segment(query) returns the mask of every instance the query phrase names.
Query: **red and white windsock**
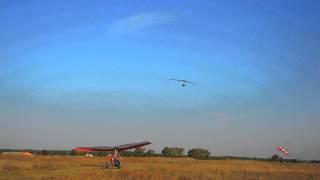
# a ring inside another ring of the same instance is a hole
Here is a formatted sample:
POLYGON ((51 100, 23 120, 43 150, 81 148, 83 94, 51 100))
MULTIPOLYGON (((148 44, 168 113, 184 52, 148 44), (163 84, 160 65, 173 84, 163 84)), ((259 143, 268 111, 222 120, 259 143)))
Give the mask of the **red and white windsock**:
POLYGON ((284 147, 280 146, 278 146, 277 149, 278 151, 283 153, 284 155, 288 156, 289 154, 289 153, 284 147))

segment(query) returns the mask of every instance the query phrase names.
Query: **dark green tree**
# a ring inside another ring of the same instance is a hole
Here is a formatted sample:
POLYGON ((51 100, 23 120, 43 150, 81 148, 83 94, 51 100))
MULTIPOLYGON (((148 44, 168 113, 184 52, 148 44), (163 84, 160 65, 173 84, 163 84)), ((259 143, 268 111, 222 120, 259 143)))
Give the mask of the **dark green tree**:
POLYGON ((194 149, 190 149, 188 152, 188 156, 192 158, 197 159, 205 160, 209 159, 210 153, 209 151, 205 149, 195 148, 194 149))
POLYGON ((162 156, 167 157, 180 157, 184 155, 183 152, 184 152, 184 148, 176 147, 165 147, 164 149, 163 147, 162 153, 161 151, 162 156))
POLYGON ((155 154, 154 150, 150 149, 145 153, 146 154, 144 155, 149 157, 154 155, 155 154))

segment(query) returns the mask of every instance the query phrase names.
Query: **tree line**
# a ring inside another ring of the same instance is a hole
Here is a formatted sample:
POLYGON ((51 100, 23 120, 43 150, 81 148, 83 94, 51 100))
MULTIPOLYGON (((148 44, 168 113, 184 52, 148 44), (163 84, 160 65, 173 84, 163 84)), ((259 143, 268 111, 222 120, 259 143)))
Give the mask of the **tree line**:
MULTIPOLYGON (((174 158, 183 157, 189 157, 197 159, 209 159, 210 155, 210 153, 208 150, 196 148, 194 149, 190 149, 187 153, 187 155, 184 154, 184 148, 178 147, 164 147, 161 152, 160 154, 155 153, 155 151, 151 149, 146 150, 146 149, 139 147, 141 148, 137 148, 133 151, 125 151, 121 152, 121 155, 125 157, 176 157, 174 158)), ((30 152, 36 155, 72 155, 70 156, 79 155, 84 155, 87 153, 85 152, 79 152, 72 150, 71 151, 65 150, 42 150, 22 149, 18 150, 14 149, 0 149, 0 153, 3 152, 30 152)), ((88 152, 91 154, 95 156, 105 156, 113 152, 88 152)))
MULTIPOLYGON (((187 155, 184 154, 184 148, 178 147, 164 147, 161 152, 160 154, 155 153, 155 151, 151 149, 146 150, 146 149, 139 147, 141 148, 137 148, 133 151, 125 151, 121 152, 121 155, 125 157, 170 157, 174 158, 185 157, 190 157, 196 159, 200 159, 204 160, 209 159, 210 155, 210 153, 208 150, 202 149, 197 148, 191 149, 187 152, 187 155)), ((90 154, 92 154, 96 156, 105 156, 111 153, 112 152, 90 152, 90 154)), ((85 154, 85 152, 81 152, 71 151, 71 155, 81 155, 85 154)))
MULTIPOLYGON (((286 159, 276 154, 273 155, 269 158, 244 157, 230 156, 211 156, 209 151, 205 149, 195 148, 187 150, 187 154, 184 153, 184 148, 178 147, 164 147, 160 153, 155 153, 155 151, 151 149, 137 148, 133 151, 124 151, 120 153, 124 157, 166 157, 177 158, 188 157, 201 160, 248 160, 269 161, 283 163, 320 163, 320 160, 310 160, 286 159)), ((79 152, 71 150, 43 150, 21 149, 0 149, 0 155, 2 151, 3 152, 30 152, 36 155, 59 155, 74 156, 85 155, 87 152, 79 152)), ((88 152, 94 156, 105 156, 113 152, 88 152)))

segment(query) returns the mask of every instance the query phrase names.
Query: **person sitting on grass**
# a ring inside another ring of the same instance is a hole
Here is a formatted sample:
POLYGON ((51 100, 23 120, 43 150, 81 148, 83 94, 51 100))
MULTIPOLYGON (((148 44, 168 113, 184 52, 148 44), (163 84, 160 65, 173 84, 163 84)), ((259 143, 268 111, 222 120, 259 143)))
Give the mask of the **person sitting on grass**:
POLYGON ((107 161, 106 164, 107 169, 109 167, 108 163, 110 162, 111 163, 111 167, 115 166, 114 165, 114 160, 113 155, 109 154, 106 156, 107 161))

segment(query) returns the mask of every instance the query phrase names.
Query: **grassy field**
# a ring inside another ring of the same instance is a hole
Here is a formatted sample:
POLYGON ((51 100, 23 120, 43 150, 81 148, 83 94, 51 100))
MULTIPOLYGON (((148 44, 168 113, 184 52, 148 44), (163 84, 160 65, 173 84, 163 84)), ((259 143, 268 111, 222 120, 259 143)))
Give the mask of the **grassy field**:
POLYGON ((8 156, 0 155, 0 179, 138 179, 178 179, 182 180, 193 179, 282 179, 320 179, 320 165, 316 164, 293 164, 253 161, 237 160, 211 160, 207 161, 195 160, 187 158, 179 158, 175 159, 171 158, 123 158, 122 169, 106 169, 104 166, 105 162, 105 158, 101 157, 95 157, 91 158, 87 157, 46 156, 23 157, 19 156, 8 156))

